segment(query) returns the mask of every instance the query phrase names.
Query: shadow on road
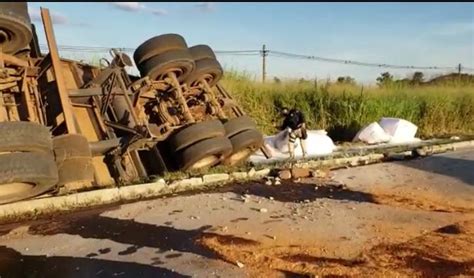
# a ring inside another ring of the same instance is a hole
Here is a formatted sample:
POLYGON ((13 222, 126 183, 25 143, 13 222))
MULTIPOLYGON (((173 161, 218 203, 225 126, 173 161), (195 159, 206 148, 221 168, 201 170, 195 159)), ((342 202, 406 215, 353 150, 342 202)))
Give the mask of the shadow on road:
POLYGON ((254 195, 267 198, 272 197, 277 201, 284 202, 304 202, 305 200, 314 201, 318 199, 325 198, 350 201, 361 202, 377 203, 373 195, 372 194, 363 192, 350 190, 341 184, 324 184, 318 187, 318 184, 287 181, 282 181, 281 185, 274 186, 263 184, 265 183, 253 181, 251 182, 240 183, 233 185, 217 189, 217 192, 223 193, 226 192, 231 192, 242 195, 245 194, 254 195))
POLYGON ((404 166, 409 167, 428 172, 456 178, 469 185, 474 186, 474 160, 472 160, 461 158, 456 158, 437 155, 421 159, 405 162, 395 162, 404 166))
POLYGON ((63 234, 78 235, 83 238, 106 239, 125 244, 134 245, 126 249, 119 251, 118 255, 128 255, 134 253, 139 249, 143 247, 159 248, 164 251, 173 250, 177 252, 182 252, 193 253, 208 258, 215 259, 213 253, 194 244, 194 240, 202 235, 208 229, 213 226, 203 226, 197 229, 189 230, 184 230, 166 226, 159 226, 128 220, 106 217, 95 214, 87 216, 73 219, 64 219, 52 222, 44 222, 33 225, 29 227, 29 233, 37 235, 51 235, 63 233, 63 234))
POLYGON ((41 277, 55 278, 94 277, 188 277, 163 268, 150 266, 131 262, 123 262, 97 259, 57 256, 48 257, 43 255, 38 256, 28 255, 23 255, 15 250, 4 246, 0 246, 0 277, 4 278, 41 277))

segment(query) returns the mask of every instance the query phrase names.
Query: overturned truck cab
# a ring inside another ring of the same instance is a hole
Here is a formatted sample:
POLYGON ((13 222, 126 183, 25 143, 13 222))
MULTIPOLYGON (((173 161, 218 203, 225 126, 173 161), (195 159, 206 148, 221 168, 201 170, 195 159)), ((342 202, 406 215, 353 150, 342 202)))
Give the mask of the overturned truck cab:
POLYGON ((46 55, 41 53, 34 26, 30 21, 26 3, 12 3, 0 3, 1 10, 10 12, 0 14, 0 204, 31 198, 47 192, 59 194, 96 187, 114 186, 147 180, 151 176, 160 175, 168 171, 186 171, 211 167, 222 164, 235 165, 245 162, 250 155, 260 148, 269 157, 263 145, 263 136, 252 119, 246 115, 219 82, 224 72, 211 48, 205 44, 188 47, 183 37, 177 34, 160 35, 147 40, 136 49, 133 58, 141 76, 134 76, 127 73, 126 68, 134 66, 132 59, 124 53, 114 49, 110 51, 111 58, 98 67, 59 57, 49 10, 40 8, 49 51, 46 55))

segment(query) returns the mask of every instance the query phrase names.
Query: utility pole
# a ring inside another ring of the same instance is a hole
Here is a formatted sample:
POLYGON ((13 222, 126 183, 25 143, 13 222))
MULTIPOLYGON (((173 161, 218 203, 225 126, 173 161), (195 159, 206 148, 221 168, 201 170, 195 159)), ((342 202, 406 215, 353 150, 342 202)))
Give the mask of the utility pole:
POLYGON ((458 68, 458 73, 460 76, 462 67, 461 63, 459 63, 458 68))
POLYGON ((267 45, 263 44, 261 53, 262 57, 262 82, 265 83, 266 73, 266 56, 268 55, 268 51, 266 50, 266 46, 267 45))

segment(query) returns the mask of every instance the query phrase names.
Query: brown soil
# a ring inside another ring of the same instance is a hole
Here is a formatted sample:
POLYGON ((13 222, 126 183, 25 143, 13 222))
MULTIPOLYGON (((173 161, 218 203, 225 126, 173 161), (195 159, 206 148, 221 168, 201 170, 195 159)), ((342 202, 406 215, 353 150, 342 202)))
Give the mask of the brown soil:
POLYGON ((220 258, 233 264, 242 263, 251 277, 351 277, 355 276, 364 277, 473 277, 474 271, 474 220, 446 226, 422 235, 400 244, 382 244, 363 252, 358 256, 352 259, 331 258, 322 256, 321 249, 309 246, 277 246, 268 247, 258 242, 248 241, 234 241, 222 238, 217 234, 206 234, 197 240, 198 243, 215 252, 220 258))

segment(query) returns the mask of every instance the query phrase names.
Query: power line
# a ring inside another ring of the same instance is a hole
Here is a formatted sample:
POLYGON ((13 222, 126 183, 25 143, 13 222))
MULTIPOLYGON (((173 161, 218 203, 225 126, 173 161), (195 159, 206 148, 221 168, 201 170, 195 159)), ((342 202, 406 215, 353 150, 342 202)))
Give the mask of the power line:
MULTIPOLYGON (((109 50, 113 48, 124 52, 127 52, 131 53, 135 51, 135 48, 119 47, 113 47, 91 46, 75 46, 59 45, 58 48, 59 50, 68 51, 91 52, 106 52, 111 51, 109 50)), ((217 54, 251 54, 258 55, 260 51, 258 50, 215 50, 214 52, 217 54)), ((40 47, 44 49, 47 49, 47 45, 41 44, 40 43, 40 47)))
POLYGON ((355 65, 364 66, 384 68, 409 69, 414 69, 433 70, 431 69, 440 70, 451 70, 457 67, 433 66, 415 66, 395 65, 380 63, 372 63, 348 60, 329 58, 314 56, 305 55, 288 53, 284 52, 268 50, 270 55, 276 57, 282 57, 300 59, 314 60, 334 63, 355 65))
MULTIPOLYGON (((382 68, 405 69, 432 70, 456 70, 460 69, 464 71, 474 71, 474 68, 459 66, 454 67, 440 66, 420 66, 400 65, 396 65, 381 63, 375 63, 341 59, 321 57, 319 56, 297 54, 279 51, 267 50, 263 54, 262 50, 215 50, 214 53, 219 55, 240 56, 254 56, 263 55, 283 58, 311 60, 325 62, 342 64, 382 68)), ((70 51, 87 53, 108 52, 114 47, 92 46, 77 46, 59 45, 58 48, 62 51, 70 51)), ((132 54, 136 48, 122 47, 115 47, 117 50, 132 54)), ((41 44, 40 47, 47 50, 47 45, 41 44)))

